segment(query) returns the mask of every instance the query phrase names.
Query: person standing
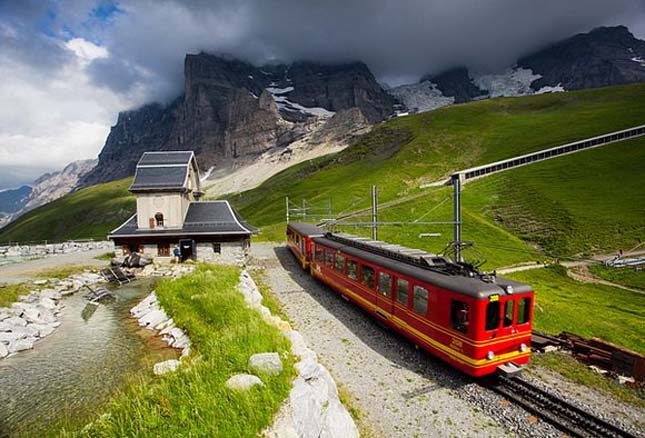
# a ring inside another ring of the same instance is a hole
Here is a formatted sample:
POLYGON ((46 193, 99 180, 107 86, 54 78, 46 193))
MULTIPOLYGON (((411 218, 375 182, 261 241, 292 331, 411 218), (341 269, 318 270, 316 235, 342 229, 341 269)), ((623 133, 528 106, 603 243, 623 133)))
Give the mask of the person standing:
POLYGON ((179 246, 175 245, 173 249, 173 254, 175 263, 179 263, 180 261, 180 251, 179 246))

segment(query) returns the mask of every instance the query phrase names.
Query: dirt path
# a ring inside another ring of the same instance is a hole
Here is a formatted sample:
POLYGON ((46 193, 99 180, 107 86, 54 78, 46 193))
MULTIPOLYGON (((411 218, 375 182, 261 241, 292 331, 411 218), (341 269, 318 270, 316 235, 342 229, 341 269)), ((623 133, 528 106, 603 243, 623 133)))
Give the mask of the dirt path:
POLYGON ((544 424, 528 424, 526 412, 502 405, 499 399, 483 390, 469 378, 415 347, 402 337, 381 327, 375 320, 355 306, 345 301, 321 283, 311 278, 297 263, 286 247, 259 243, 252 246, 254 263, 266 269, 268 282, 296 329, 302 334, 341 387, 349 393, 352 403, 362 414, 361 425, 369 424, 370 436, 385 437, 496 437, 512 435, 507 428, 521 436, 547 436, 554 431, 544 424), (500 425, 496 418, 502 418, 504 424, 500 425))
POLYGON ((588 267, 588 264, 582 264, 574 266, 567 268, 567 275, 571 278, 580 282, 598 284, 609 286, 622 289, 629 291, 638 293, 645 294, 645 291, 629 287, 608 281, 598 277, 591 272, 588 267))
POLYGON ((0 283, 19 283, 33 278, 37 272, 64 266, 78 265, 105 266, 106 260, 98 260, 94 258, 107 252, 106 248, 101 248, 87 251, 53 255, 33 260, 29 260, 17 263, 4 265, 0 266, 0 283))

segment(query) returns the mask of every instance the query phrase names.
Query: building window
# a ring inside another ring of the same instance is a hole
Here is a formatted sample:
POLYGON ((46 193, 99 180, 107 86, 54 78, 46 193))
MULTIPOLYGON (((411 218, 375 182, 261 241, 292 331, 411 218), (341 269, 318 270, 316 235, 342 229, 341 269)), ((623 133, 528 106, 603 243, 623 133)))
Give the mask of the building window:
POLYGON ((156 226, 161 227, 165 226, 164 225, 164 217, 162 213, 158 212, 155 214, 155 218, 156 226))
POLYGON ((221 244, 219 243, 214 243, 212 244, 213 250, 213 252, 217 254, 221 254, 221 244))
POLYGON ((317 246, 316 245, 315 252, 315 257, 316 261, 320 262, 323 261, 324 257, 323 249, 317 246))
POLYGON ((389 298, 391 298, 392 289, 391 282, 391 276, 388 274, 380 271, 379 276, 379 292, 383 295, 389 298))
POLYGON ((157 248, 157 255, 159 256, 166 257, 170 256, 170 247, 169 243, 158 243, 157 248))
POLYGON ((348 258, 347 262, 347 275, 350 279, 357 280, 358 278, 358 263, 348 258))
POLYGON ((362 265, 361 264, 362 280, 362 284, 370 288, 370 289, 374 289, 375 283, 375 273, 374 269, 368 266, 362 265))
POLYGON ((409 285, 408 281, 404 279, 398 278, 397 281, 397 301, 402 304, 406 306, 408 305, 408 295, 409 285))
POLYGON ((461 301, 453 300, 451 306, 451 322, 452 328, 461 332, 467 333, 469 324, 469 305, 461 301))
POLYGON ((428 290, 422 287, 414 285, 413 290, 413 310, 418 313, 424 316, 427 314, 428 308, 428 290))

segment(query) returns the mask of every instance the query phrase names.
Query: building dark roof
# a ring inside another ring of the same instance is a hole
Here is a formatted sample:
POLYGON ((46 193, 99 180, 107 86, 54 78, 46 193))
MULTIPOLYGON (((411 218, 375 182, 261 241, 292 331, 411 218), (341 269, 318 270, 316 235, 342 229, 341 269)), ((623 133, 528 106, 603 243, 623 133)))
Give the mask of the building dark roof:
POLYGON ((306 237, 317 236, 323 236, 326 232, 326 231, 310 223, 300 222, 290 222, 287 226, 288 229, 291 229, 301 235, 306 237))
POLYGON ((221 201, 195 202, 190 203, 182 228, 169 228, 137 229, 137 215, 134 215, 118 228, 114 230, 108 235, 109 239, 122 237, 176 236, 180 237, 188 235, 219 235, 242 234, 249 235, 255 233, 256 229, 245 222, 230 205, 228 201, 222 200, 221 201))
POLYGON ((159 151, 157 152, 145 152, 142 156, 137 164, 138 166, 143 165, 162 165, 183 164, 188 165, 193 157, 193 151, 159 151))
MULTIPOLYGON (((164 191, 182 191, 187 190, 188 184, 188 178, 190 167, 193 165, 197 173, 197 179, 199 179, 199 171, 193 151, 164 151, 162 152, 145 152, 140 159, 137 165, 134 179, 129 188, 130 191, 135 192, 164 191)), ((199 192, 199 186, 195 189, 199 192)))
POLYGON ((436 286, 478 299, 485 299, 493 295, 507 295, 506 286, 512 286, 515 294, 532 292, 532 286, 497 276, 494 283, 486 282, 477 278, 472 278, 461 275, 450 275, 423 268, 364 250, 324 237, 315 237, 313 241, 325 246, 385 268, 436 286))
POLYGON ((137 167, 134 179, 129 189, 130 191, 149 190, 183 190, 188 176, 188 166, 177 166, 175 167, 137 167))

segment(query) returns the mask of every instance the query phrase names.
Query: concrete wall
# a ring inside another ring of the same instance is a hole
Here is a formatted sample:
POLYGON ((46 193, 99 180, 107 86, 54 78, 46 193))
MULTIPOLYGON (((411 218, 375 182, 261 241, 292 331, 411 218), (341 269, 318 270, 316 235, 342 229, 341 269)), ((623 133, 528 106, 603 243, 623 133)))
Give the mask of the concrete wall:
POLYGON ((164 217, 164 228, 182 228, 186 212, 190 201, 187 194, 179 193, 170 193, 166 194, 160 193, 141 193, 137 195, 137 224, 139 229, 150 229, 150 218, 154 218, 156 213, 161 212, 164 217))

